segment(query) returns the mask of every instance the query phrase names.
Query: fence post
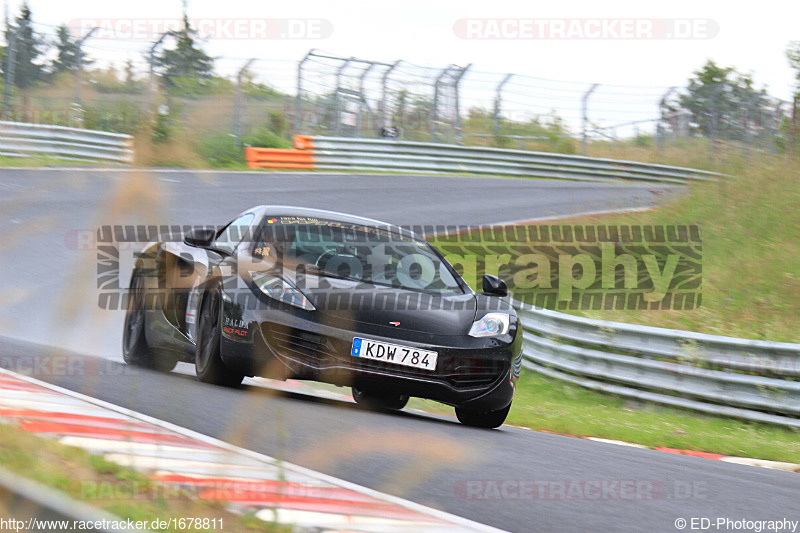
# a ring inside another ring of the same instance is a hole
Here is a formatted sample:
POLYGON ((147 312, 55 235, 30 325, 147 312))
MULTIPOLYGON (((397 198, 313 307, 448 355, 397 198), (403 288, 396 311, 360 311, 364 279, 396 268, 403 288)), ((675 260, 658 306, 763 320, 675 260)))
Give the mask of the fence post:
POLYGON ((245 72, 256 59, 254 58, 250 58, 237 73, 236 83, 234 95, 233 124, 233 134, 237 148, 240 150, 243 148, 241 140, 242 130, 242 101, 242 79, 245 72))
POLYGON ((20 32, 27 24, 24 19, 18 28, 9 36, 8 50, 6 58, 5 73, 5 80, 4 95, 2 115, 2 120, 9 120, 11 117, 11 93, 13 89, 13 85, 15 80, 15 73, 17 38, 20 32))
POLYGON ((744 111, 745 114, 744 119, 744 137, 745 153, 748 158, 754 149, 753 145, 753 134, 756 124, 754 124, 756 117, 755 111, 757 107, 759 96, 758 94, 753 94, 748 100, 746 108, 744 111))
MULTIPOLYGON (((369 108, 368 102, 364 96, 364 81, 369 72, 375 67, 376 63, 370 62, 368 67, 364 70, 359 78, 359 98, 367 110, 367 115, 368 127, 369 125, 369 119, 371 115, 371 111, 369 108)), ((362 130, 362 114, 360 108, 356 123, 356 137, 360 137, 362 130)))
POLYGON ((791 151, 794 152, 796 145, 796 136, 798 128, 797 121, 797 117, 798 97, 800 97, 800 92, 794 95, 792 106, 791 121, 791 151))
POLYGON ((582 154, 587 156, 588 146, 588 137, 587 135, 588 119, 587 113, 588 109, 588 100, 590 96, 600 84, 593 84, 584 94, 582 98, 582 154))
POLYGON ((343 61, 345 62, 337 69, 336 78, 336 85, 334 97, 334 119, 336 122, 334 130, 336 136, 339 136, 341 125, 341 110, 340 106, 341 100, 340 96, 341 78, 343 72, 354 58, 352 57, 343 61))
POLYGON ((711 121, 709 127, 710 157, 714 159, 717 152, 716 146, 717 134, 717 129, 719 118, 719 102, 720 94, 723 89, 722 84, 718 83, 712 87, 711 108, 711 114, 710 112, 711 121))
POLYGON ((433 142, 438 141, 438 128, 437 124, 438 120, 438 108, 440 92, 440 82, 450 71, 453 66, 452 64, 442 70, 435 80, 434 89, 434 96, 431 120, 431 137, 433 142))
POLYGON ((660 114, 660 118, 657 127, 656 137, 658 151, 662 151, 664 149, 665 141, 665 128, 667 104, 667 100, 676 89, 676 87, 670 87, 664 94, 660 100, 659 106, 660 114))
POLYGON ((76 58, 77 60, 77 68, 75 74, 76 81, 75 94, 75 102, 79 108, 82 108, 82 85, 83 63, 83 58, 84 56, 82 48, 83 43, 89 38, 98 30, 101 28, 95 27, 90 30, 80 39, 75 43, 77 48, 76 58))
POLYGON ((388 78, 391 72, 398 67, 403 60, 398 60, 390 66, 384 73, 382 77, 381 113, 382 127, 389 127, 391 124, 389 112, 387 103, 388 99, 388 78))
POLYGON ((455 96, 455 115, 454 126, 456 134, 456 140, 457 144, 464 145, 462 124, 460 112, 460 83, 463 77, 470 68, 471 68, 472 64, 468 64, 467 66, 462 68, 453 81, 455 96))
POLYGON ((155 50, 172 31, 168 31, 161 34, 159 38, 151 47, 148 54, 149 72, 150 105, 151 109, 155 109, 155 105, 157 90, 157 84, 155 80, 155 50))
POLYGON ((781 100, 777 100, 775 106, 770 122, 770 138, 773 140, 770 144, 770 152, 774 154, 777 152, 777 143, 780 130, 780 123, 782 115, 782 107, 785 102, 781 100))
POLYGON ((301 130, 303 108, 302 99, 303 81, 302 74, 303 66, 310 57, 314 55, 315 49, 310 49, 304 57, 298 64, 297 71, 297 91, 295 99, 295 115, 292 124, 292 134, 295 135, 304 133, 301 130))
POLYGON ((495 92, 496 98, 495 96, 493 115, 493 130, 495 138, 495 145, 499 147, 500 145, 500 117, 502 102, 502 90, 514 75, 510 73, 505 75, 501 81, 497 86, 495 92))

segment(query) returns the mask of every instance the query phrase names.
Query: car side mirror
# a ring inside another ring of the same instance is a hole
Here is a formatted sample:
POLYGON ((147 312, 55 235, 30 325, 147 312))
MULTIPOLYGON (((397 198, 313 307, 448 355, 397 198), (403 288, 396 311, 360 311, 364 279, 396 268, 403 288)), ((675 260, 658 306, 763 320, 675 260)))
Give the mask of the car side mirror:
POLYGON ((482 280, 482 285, 483 293, 494 296, 503 297, 508 295, 508 291, 506 283, 503 280, 496 276, 485 274, 482 280))
POLYGON ((210 245, 216 234, 215 230, 210 228, 193 228, 186 233, 184 237, 184 243, 191 246, 202 247, 206 247, 210 245))

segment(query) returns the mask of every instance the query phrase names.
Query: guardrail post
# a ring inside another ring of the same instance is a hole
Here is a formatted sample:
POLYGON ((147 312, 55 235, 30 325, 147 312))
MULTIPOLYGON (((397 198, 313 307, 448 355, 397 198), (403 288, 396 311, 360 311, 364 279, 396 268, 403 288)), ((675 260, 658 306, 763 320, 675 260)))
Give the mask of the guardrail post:
POLYGON ((591 95, 600 84, 593 84, 584 94, 582 98, 582 154, 587 156, 588 146, 588 138, 587 133, 588 121, 588 117, 587 113, 588 109, 588 100, 591 95))
POLYGON ((233 122, 233 134, 236 146, 240 151, 243 148, 241 140, 242 128, 241 122, 242 118, 242 79, 245 72, 256 59, 254 58, 250 58, 237 73, 236 83, 234 97, 233 122))
POLYGON ((500 117, 502 102, 502 92, 505 86, 514 75, 510 73, 505 75, 501 81, 497 86, 495 92, 495 96, 493 116, 493 130, 495 138, 495 145, 500 147, 500 117))
POLYGON ((303 80, 302 73, 304 64, 314 55, 315 49, 311 49, 298 64, 297 71, 297 90, 295 100, 295 114, 294 119, 292 122, 292 135, 295 135, 303 133, 301 130, 303 107, 302 97, 303 85, 303 80))

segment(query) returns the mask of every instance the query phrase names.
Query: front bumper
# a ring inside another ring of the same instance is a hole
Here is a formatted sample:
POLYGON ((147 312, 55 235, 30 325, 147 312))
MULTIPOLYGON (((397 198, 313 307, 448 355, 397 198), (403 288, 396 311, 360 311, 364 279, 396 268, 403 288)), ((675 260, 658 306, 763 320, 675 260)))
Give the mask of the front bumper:
POLYGON ((370 324, 351 324, 345 329, 309 320, 307 312, 274 312, 261 310, 236 321, 237 328, 225 327, 226 317, 223 312, 222 357, 227 365, 249 375, 279 378, 311 379, 341 385, 430 399, 454 406, 468 406, 479 411, 491 411, 505 408, 511 403, 520 366, 522 337, 521 331, 515 319, 508 334, 499 339, 477 339, 466 336, 439 336, 416 332, 406 332, 370 324), (351 356, 350 351, 354 337, 363 337, 435 351, 439 354, 436 371, 430 371, 351 356))

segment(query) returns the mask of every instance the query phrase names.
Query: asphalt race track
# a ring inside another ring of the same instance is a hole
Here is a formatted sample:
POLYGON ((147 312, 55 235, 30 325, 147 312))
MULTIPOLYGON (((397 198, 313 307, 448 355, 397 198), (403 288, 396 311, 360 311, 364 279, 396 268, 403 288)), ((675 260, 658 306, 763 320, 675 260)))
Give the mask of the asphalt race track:
MULTIPOLYGON (((98 307, 98 255, 92 247, 83 247, 76 234, 92 234, 101 225, 150 224, 186 225, 225 224, 240 212, 257 204, 282 204, 350 212, 399 224, 465 225, 527 220, 564 214, 650 206, 676 188, 650 184, 636 185, 606 184, 518 179, 384 175, 275 174, 263 172, 219 172, 215 171, 151 170, 0 169, 0 252, 0 334, 30 340, 121 361, 119 342, 123 313, 101 311, 98 307)), ((120 267, 130 269, 133 253, 144 248, 144 241, 120 250, 120 267)), ((120 273, 123 288, 128 285, 129 271, 120 273)))
POLYGON ((232 390, 205 385, 184 374, 160 374, 119 365, 122 312, 98 310, 96 251, 76 247, 68 235, 77 230, 92 230, 103 224, 145 223, 178 224, 221 224, 243 209, 259 203, 289 204, 353 212, 401 224, 475 224, 532 219, 554 215, 654 205, 659 196, 675 189, 650 185, 591 184, 517 179, 442 178, 392 175, 298 175, 253 173, 169 171, 24 170, 0 169, 2 217, 0 224, 0 358, 5 369, 32 370, 35 377, 288 461, 510 531, 674 531, 677 518, 783 519, 798 508, 800 475, 510 428, 479 430, 462 426, 454 419, 412 412, 385 415, 357 409, 349 402, 283 393, 255 386, 232 390), (66 350, 102 357, 68 356, 66 350))
POLYGON ((674 531, 677 518, 708 517, 756 520, 795 518, 800 488, 799 474, 745 466, 542 433, 505 426, 498 430, 481 430, 462 426, 453 418, 416 413, 385 414, 362 411, 352 403, 284 393, 258 387, 231 390, 199 383, 192 377, 179 374, 159 374, 92 357, 59 357, 54 350, 0 338, 2 366, 24 370, 39 367, 39 378, 256 451, 496 527, 512 531, 674 531))

